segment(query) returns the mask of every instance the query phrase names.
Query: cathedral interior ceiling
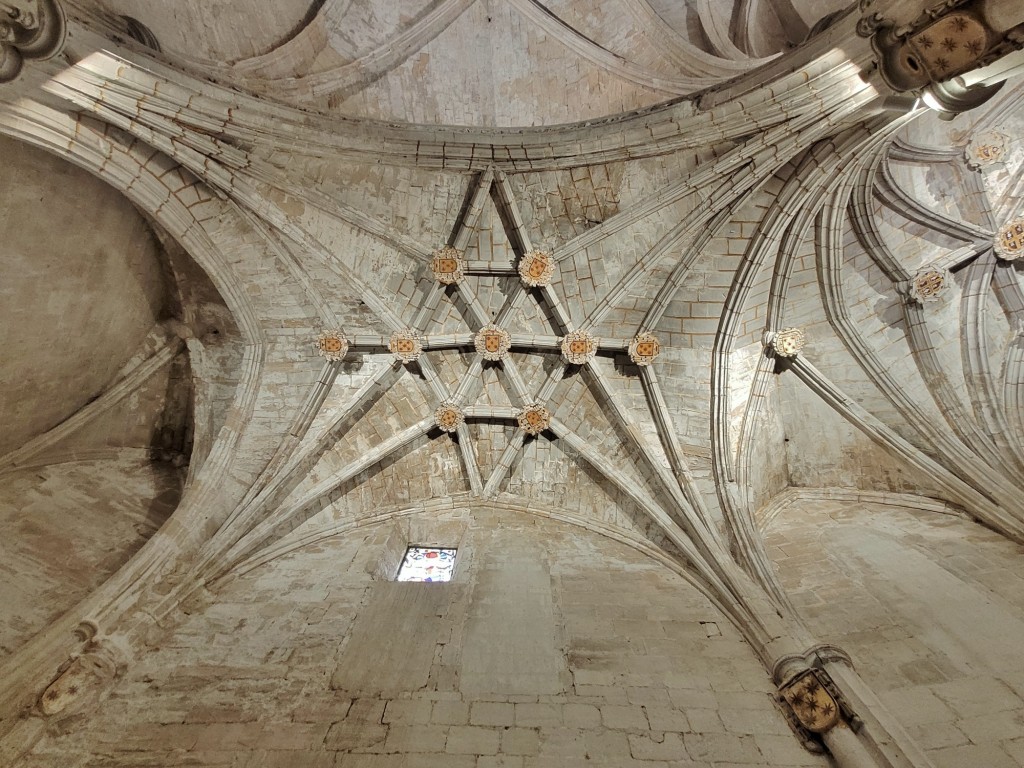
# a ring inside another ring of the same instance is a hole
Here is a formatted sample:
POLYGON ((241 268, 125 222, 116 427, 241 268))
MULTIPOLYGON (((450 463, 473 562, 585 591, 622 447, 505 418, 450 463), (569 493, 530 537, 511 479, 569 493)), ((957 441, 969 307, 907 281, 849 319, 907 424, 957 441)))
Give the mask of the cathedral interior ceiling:
POLYGON ((181 503, 150 542, 83 592, 0 664, 42 658, 82 616, 131 631, 170 612, 192 592, 349 526, 468 499, 551 515, 655 549, 685 569, 767 661, 778 617, 792 609, 762 536, 790 494, 837 488, 882 499, 917 495, 1024 543, 1024 144, 1024 87, 1016 79, 971 112, 941 115, 878 70, 879 20, 841 2, 786 0, 768 3, 536 0, 283 0, 260 12, 240 0, 214 4, 68 0, 63 52, 46 59, 26 46, 18 77, 0 87, 4 284, 0 477, 100 455, 129 463, 147 456, 177 466, 181 503))

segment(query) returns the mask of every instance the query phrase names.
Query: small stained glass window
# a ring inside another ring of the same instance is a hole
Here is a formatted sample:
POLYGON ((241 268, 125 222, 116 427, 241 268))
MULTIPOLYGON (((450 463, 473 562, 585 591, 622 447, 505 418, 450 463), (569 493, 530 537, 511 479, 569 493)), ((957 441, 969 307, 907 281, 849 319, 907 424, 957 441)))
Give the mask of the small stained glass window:
POLYGON ((404 582, 412 581, 419 582, 446 582, 451 580, 454 568, 456 553, 456 549, 409 546, 398 572, 397 581, 404 582))

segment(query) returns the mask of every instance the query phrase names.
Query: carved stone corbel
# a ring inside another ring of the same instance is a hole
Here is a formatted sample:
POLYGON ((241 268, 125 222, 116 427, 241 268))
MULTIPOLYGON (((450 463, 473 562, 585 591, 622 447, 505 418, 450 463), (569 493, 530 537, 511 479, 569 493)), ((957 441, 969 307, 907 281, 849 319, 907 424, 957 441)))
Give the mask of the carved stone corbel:
POLYGON ((93 622, 83 622, 76 631, 78 638, 86 638, 82 651, 72 655, 59 669, 59 673, 40 695, 32 713, 58 723, 90 709, 110 688, 116 679, 123 673, 125 655, 114 638, 97 634, 100 628, 93 622))
POLYGON ((20 74, 25 59, 47 59, 59 53, 63 46, 66 32, 66 23, 63 11, 57 0, 0 0, 0 84, 12 81, 20 74))
POLYGON ((858 33, 871 39, 871 45, 878 58, 879 72, 888 86, 899 92, 922 92, 943 111, 955 112, 974 107, 991 96, 999 86, 957 87, 955 77, 989 65, 1024 45, 1024 9, 1015 16, 1004 10, 1005 0, 940 0, 920 5, 920 13, 908 23, 901 23, 887 14, 900 6, 882 6, 870 0, 861 3, 862 17, 858 25, 858 33))
POLYGON ((852 667, 851 659, 842 649, 831 645, 817 645, 802 654, 792 654, 782 657, 775 662, 772 673, 778 689, 777 698, 791 726, 804 744, 813 751, 819 751, 820 746, 816 738, 843 723, 855 733, 861 728, 862 723, 825 669, 827 663, 842 663, 852 667))

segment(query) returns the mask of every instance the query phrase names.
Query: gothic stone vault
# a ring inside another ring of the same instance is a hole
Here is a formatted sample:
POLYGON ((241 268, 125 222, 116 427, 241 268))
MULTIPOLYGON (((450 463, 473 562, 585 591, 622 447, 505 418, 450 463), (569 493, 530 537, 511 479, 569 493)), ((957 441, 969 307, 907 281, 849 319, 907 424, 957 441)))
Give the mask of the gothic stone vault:
POLYGON ((1024 51, 1024 7, 1016 0, 776 0, 757 2, 638 0, 300 0, 151 3, 128 0, 0 1, 0 319, 5 344, 0 369, 0 765, 468 767, 863 766, 961 768, 1024 766, 1024 334, 1024 51), (457 550, 449 583, 398 583, 395 575, 409 545, 457 550))

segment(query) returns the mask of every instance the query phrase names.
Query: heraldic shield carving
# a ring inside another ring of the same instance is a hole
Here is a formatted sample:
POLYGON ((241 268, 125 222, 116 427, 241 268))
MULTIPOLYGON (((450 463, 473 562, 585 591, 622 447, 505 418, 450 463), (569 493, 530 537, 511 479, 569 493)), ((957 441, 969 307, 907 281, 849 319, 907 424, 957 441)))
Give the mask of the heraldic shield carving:
POLYGON ((780 689, 781 696, 789 706, 802 727, 813 733, 824 733, 837 725, 840 720, 840 710, 837 702, 821 683, 813 670, 806 670, 780 689))
POLYGON ((465 272, 465 260, 462 252, 452 246, 445 246, 433 252, 433 258, 431 262, 431 269, 436 279, 443 285, 451 285, 459 283, 463 279, 465 272))
POLYGON ((537 435, 550 427, 551 415, 547 408, 538 404, 532 404, 520 411, 517 415, 517 421, 520 428, 530 435, 537 435))
POLYGON ((996 255, 1004 260, 1013 261, 1024 255, 1024 218, 1019 218, 1010 222, 999 229, 995 239, 994 246, 996 255))
POLYGON ((540 250, 534 250, 524 255, 519 264, 518 270, 523 283, 530 287, 540 287, 549 285, 553 276, 555 264, 552 254, 548 251, 540 250))
POLYGON ((341 361, 345 356, 349 348, 349 344, 347 338, 341 331, 330 329, 322 331, 316 343, 315 348, 319 355, 330 361, 335 362, 341 361))
POLYGON ((480 329, 474 338, 474 344, 476 351, 489 361, 498 361, 505 358, 511 346, 511 338, 507 331, 493 325, 487 325, 480 329))

